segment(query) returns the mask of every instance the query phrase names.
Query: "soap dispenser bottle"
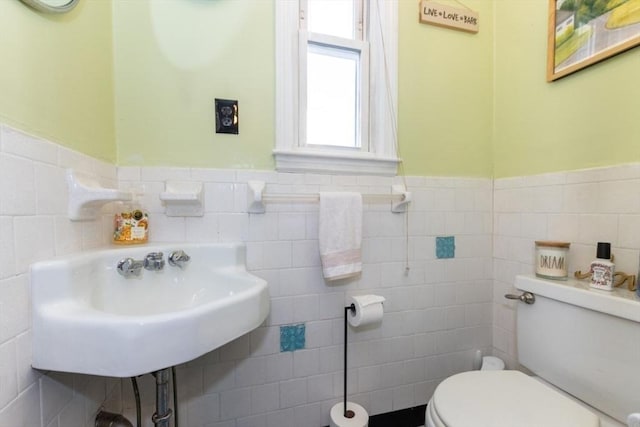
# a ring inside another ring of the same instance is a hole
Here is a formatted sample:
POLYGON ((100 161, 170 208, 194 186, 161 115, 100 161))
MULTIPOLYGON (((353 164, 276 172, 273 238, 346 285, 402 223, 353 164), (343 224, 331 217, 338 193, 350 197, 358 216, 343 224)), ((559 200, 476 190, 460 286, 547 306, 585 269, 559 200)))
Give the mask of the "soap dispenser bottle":
POLYGON ((114 220, 114 226, 113 243, 126 245, 131 244, 140 244, 148 242, 148 214, 146 210, 141 207, 136 198, 140 193, 134 191, 134 200, 130 203, 122 203, 116 208, 116 212, 114 220))
POLYGON ((592 262, 590 267, 591 277, 591 287, 602 290, 613 291, 613 286, 614 272, 615 266, 613 262, 611 262, 611 247, 610 243, 604 242, 597 242, 597 259, 592 262))

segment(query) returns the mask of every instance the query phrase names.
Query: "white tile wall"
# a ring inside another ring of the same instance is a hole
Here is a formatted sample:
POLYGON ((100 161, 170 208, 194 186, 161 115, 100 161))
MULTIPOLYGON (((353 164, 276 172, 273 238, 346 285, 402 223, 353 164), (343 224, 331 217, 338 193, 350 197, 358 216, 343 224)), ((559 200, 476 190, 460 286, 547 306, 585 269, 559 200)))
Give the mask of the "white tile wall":
POLYGON ((640 165, 634 164, 584 170, 495 180, 494 201, 494 290, 493 343, 496 353, 507 361, 509 366, 517 366, 515 327, 516 320, 514 303, 503 298, 504 293, 513 291, 514 275, 523 273, 534 274, 534 240, 558 240, 570 242, 569 265, 570 274, 577 270, 588 271, 589 264, 595 257, 595 248, 598 241, 611 242, 617 270, 637 275, 640 247, 640 165))
POLYGON ((72 167, 94 176, 105 185, 117 186, 117 179, 115 167, 0 124, 0 427, 72 427, 92 426, 95 414, 102 403, 119 383, 109 379, 57 373, 46 375, 31 368, 29 264, 55 256, 106 245, 111 216, 105 214, 105 219, 86 223, 75 223, 68 220, 66 214, 67 194, 64 176, 66 167, 72 167))
MULTIPOLYGON (((387 203, 366 205, 363 248, 364 268, 361 278, 326 284, 322 277, 317 246, 317 204, 296 203, 269 204, 264 215, 246 213, 246 182, 251 179, 266 180, 268 191, 291 193, 346 189, 366 193, 389 192, 394 178, 339 176, 193 168, 117 168, 2 125, 0 139, 0 427, 89 427, 100 404, 135 419, 130 381, 54 373, 45 375, 30 368, 28 265, 37 260, 108 245, 111 223, 108 207, 100 220, 78 223, 67 220, 64 171, 68 166, 96 176, 107 186, 143 187, 142 203, 151 211, 151 241, 244 241, 247 245, 249 270, 269 281, 273 310, 265 323, 254 331, 198 359, 178 367, 181 427, 236 426, 318 427, 329 424, 329 409, 342 398, 342 316, 347 295, 373 292, 387 297, 386 313, 382 324, 349 331, 349 398, 365 406, 372 415, 426 403, 438 381, 453 373, 471 368, 473 349, 492 350, 492 180, 407 177, 415 199, 408 216, 391 213, 387 203), (164 180, 197 180, 205 184, 205 216, 197 218, 167 217, 157 195, 164 190, 164 180), (290 353, 279 352, 279 326, 305 321, 307 328, 306 349, 290 353), (456 259, 438 260, 435 256, 435 236, 456 235, 456 259), (410 271, 404 271, 408 254, 410 271)), ((152 426, 150 419, 154 404, 153 379, 149 375, 140 378, 145 426, 152 426)))
POLYGON ((387 297, 386 313, 382 324, 349 331, 349 398, 363 405, 373 414, 425 404, 437 382, 450 374, 471 368, 473 349, 491 350, 492 296, 491 280, 492 182, 486 179, 453 179, 408 177, 415 201, 410 208, 408 245, 405 237, 406 215, 391 213, 388 203, 365 206, 363 246, 364 271, 361 278, 328 283, 322 279, 317 239, 318 204, 309 203, 270 203, 265 214, 246 213, 246 182, 252 178, 267 181, 267 192, 294 193, 345 189, 364 192, 389 192, 394 179, 388 178, 202 169, 121 167, 118 171, 121 187, 144 186, 144 203, 151 212, 151 240, 190 241, 246 241, 249 270, 269 281, 273 309, 264 326, 202 358, 179 367, 179 382, 189 389, 181 392, 180 420, 184 426, 268 426, 317 427, 329 424, 328 410, 342 398, 343 307, 349 294, 376 293, 387 297), (203 181, 205 189, 205 215, 201 218, 166 218, 157 197, 167 179, 203 181), (306 322, 306 348, 292 353, 279 353, 279 326, 306 322), (456 235, 456 259, 436 260, 435 237, 439 235, 456 235), (407 248, 410 270, 405 272, 407 248))

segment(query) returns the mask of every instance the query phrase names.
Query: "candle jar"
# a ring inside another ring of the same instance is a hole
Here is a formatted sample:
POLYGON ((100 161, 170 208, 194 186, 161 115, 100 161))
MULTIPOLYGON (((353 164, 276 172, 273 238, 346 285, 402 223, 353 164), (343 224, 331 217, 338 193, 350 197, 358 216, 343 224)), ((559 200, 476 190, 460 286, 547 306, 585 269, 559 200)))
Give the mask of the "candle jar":
POLYGON ((535 274, 539 277, 557 280, 566 280, 568 276, 568 254, 570 243, 566 242, 552 241, 535 241, 536 249, 535 254, 536 258, 535 263, 535 274))

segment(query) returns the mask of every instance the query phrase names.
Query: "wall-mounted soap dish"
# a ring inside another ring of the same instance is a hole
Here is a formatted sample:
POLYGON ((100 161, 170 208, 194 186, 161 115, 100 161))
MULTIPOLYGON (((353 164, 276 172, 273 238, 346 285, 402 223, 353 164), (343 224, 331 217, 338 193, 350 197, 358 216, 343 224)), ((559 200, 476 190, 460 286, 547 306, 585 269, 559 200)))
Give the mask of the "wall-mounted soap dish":
POLYGON ((66 178, 69 191, 69 196, 68 215, 71 220, 75 221, 92 220, 97 218, 100 210, 105 204, 115 201, 128 201, 132 200, 133 196, 131 192, 110 188, 105 188, 93 178, 78 172, 68 169, 66 173, 66 178))
POLYGON ((165 181, 165 191, 158 196, 165 206, 167 216, 204 216, 203 196, 204 191, 202 182, 178 181, 165 181))

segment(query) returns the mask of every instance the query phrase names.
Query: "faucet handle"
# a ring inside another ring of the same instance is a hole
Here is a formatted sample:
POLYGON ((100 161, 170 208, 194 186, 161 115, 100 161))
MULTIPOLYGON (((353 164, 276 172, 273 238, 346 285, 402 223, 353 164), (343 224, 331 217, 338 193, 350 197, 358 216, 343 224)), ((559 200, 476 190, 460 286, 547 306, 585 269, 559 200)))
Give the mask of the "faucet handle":
POLYGON ((145 258, 147 259, 154 260, 161 260, 163 257, 163 252, 151 252, 147 254, 145 258))
POLYGON ((162 270, 165 263, 163 259, 163 252, 151 252, 145 256, 144 263, 144 268, 148 270, 155 271, 162 270))
POLYGON ((183 250, 176 250, 171 253, 168 258, 168 261, 171 266, 175 266, 180 268, 184 268, 186 264, 190 261, 190 256, 186 254, 183 250))
POLYGON ((143 262, 134 260, 133 258, 124 258, 118 262, 117 266, 117 270, 119 274, 125 277, 136 276, 140 276, 141 271, 143 266, 143 262))

